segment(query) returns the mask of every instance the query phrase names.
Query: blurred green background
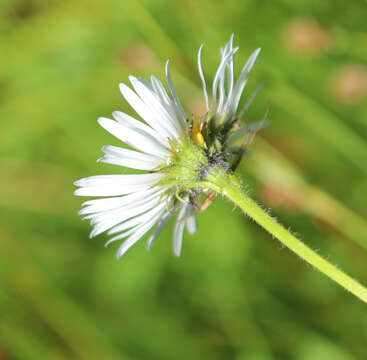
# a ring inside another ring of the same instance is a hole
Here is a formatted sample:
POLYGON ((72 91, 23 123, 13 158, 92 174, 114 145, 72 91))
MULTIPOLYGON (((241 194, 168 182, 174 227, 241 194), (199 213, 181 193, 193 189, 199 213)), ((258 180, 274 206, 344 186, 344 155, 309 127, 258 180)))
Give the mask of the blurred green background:
POLYGON ((205 42, 203 60, 206 75, 211 81, 219 61, 219 49, 233 32, 238 45, 237 66, 241 67, 255 47, 262 46, 261 60, 252 72, 247 95, 263 80, 266 85, 248 112, 247 121, 258 121, 269 106, 271 125, 257 136, 251 148, 251 155, 242 162, 239 173, 253 196, 305 242, 363 283, 367 284, 367 100, 367 2, 360 0, 228 0, 224 1, 194 0, 79 0, 1 0, 0 8, 0 359, 135 359, 338 360, 367 359, 367 306, 302 262, 226 201, 220 199, 199 217, 199 232, 194 236, 185 236, 183 256, 176 260, 171 251, 172 225, 165 230, 150 253, 145 251, 145 239, 136 245, 119 262, 115 258, 116 245, 104 249, 105 236, 89 240, 90 226, 76 215, 83 199, 73 197, 73 180, 90 175, 119 172, 120 168, 94 163, 101 154, 102 144, 119 144, 96 123, 97 116, 109 116, 114 109, 134 114, 119 93, 118 82, 126 82, 129 74, 147 77, 153 72, 162 79, 165 59, 170 58, 175 85, 189 114, 202 112, 203 102, 196 66, 196 54, 201 43, 205 42))

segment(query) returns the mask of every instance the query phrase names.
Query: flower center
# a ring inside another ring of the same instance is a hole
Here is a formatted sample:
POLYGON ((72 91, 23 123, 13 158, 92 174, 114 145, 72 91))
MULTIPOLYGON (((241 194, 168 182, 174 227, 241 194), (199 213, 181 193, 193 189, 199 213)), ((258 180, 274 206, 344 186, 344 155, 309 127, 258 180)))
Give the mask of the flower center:
POLYGON ((202 169, 209 165, 209 161, 204 149, 199 146, 190 139, 180 139, 179 143, 171 143, 172 148, 171 150, 172 154, 169 165, 161 169, 160 171, 166 174, 166 177, 159 182, 158 185, 163 185, 169 187, 175 187, 179 192, 190 184, 196 183, 200 181, 202 169))

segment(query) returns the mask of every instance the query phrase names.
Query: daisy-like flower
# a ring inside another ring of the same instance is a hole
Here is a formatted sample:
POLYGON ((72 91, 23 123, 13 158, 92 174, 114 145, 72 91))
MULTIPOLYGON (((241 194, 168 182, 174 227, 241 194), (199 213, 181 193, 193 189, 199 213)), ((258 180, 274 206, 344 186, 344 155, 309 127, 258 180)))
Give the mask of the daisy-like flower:
POLYGON ((198 59, 199 74, 202 81, 207 109, 207 113, 204 117, 193 120, 188 119, 173 86, 168 61, 166 65, 166 76, 169 92, 165 88, 159 79, 152 75, 150 82, 140 78, 129 76, 133 90, 124 84, 120 84, 120 91, 126 100, 143 121, 138 120, 124 113, 117 111, 113 113, 114 120, 102 117, 97 120, 101 126, 132 149, 105 145, 102 150, 106 154, 98 161, 144 171, 147 173, 91 176, 74 182, 80 188, 75 191, 75 195, 97 197, 101 198, 86 201, 79 213, 89 220, 93 226, 90 238, 106 232, 111 237, 105 245, 124 239, 116 257, 121 257, 126 251, 155 226, 154 233, 149 237, 147 247, 150 249, 166 222, 177 213, 173 237, 173 249, 176 256, 181 254, 183 235, 185 227, 190 234, 196 233, 196 212, 205 208, 200 202, 201 194, 208 194, 206 189, 195 185, 205 179, 211 167, 219 165, 229 170, 238 156, 238 148, 231 147, 231 143, 248 132, 249 128, 239 128, 236 123, 246 109, 246 104, 239 114, 237 110, 247 79, 248 73, 254 65, 259 49, 253 53, 243 69, 237 81, 234 81, 234 57, 238 49, 233 47, 233 35, 222 51, 222 58, 213 82, 211 99, 210 103, 201 62, 202 46, 199 50, 198 59))

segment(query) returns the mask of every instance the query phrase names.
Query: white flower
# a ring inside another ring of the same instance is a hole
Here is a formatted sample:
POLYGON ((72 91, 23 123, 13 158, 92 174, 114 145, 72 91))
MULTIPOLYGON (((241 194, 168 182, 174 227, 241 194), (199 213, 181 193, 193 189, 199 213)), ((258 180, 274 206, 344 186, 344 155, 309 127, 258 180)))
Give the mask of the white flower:
POLYGON ((90 219, 94 228, 89 237, 96 236, 106 231, 108 235, 113 235, 106 245, 117 240, 127 238, 119 248, 117 256, 121 256, 156 224, 158 225, 147 243, 149 249, 164 225, 179 207, 179 213, 176 221, 174 233, 174 252, 178 257, 181 252, 183 233, 185 225, 192 235, 196 230, 196 221, 193 209, 186 196, 182 203, 176 200, 175 193, 168 187, 159 185, 159 181, 163 179, 167 174, 157 171, 170 163, 172 156, 172 147, 175 143, 178 147, 181 141, 188 133, 188 126, 185 114, 171 81, 168 61, 166 67, 166 76, 170 91, 169 96, 159 79, 152 75, 150 82, 130 76, 129 78, 135 92, 124 84, 120 84, 121 94, 147 124, 137 120, 124 113, 117 111, 113 113, 114 120, 103 118, 98 119, 99 124, 110 133, 137 151, 113 146, 103 146, 105 156, 98 161, 151 172, 146 174, 106 175, 94 176, 78 180, 74 184, 80 187, 74 194, 81 196, 93 196, 106 198, 86 201, 78 214, 85 215, 84 219, 90 219))
MULTIPOLYGON (((253 66, 260 49, 253 53, 242 71, 238 81, 234 83, 234 56, 238 48, 233 48, 233 35, 222 51, 222 58, 213 82, 212 91, 212 100, 210 105, 201 63, 201 46, 198 55, 199 74, 202 80, 208 112, 206 118, 189 122, 173 86, 167 61, 166 66, 166 76, 170 94, 156 77, 152 76, 150 82, 130 76, 129 79, 134 91, 124 84, 120 84, 121 93, 129 104, 144 121, 140 121, 124 113, 117 111, 113 113, 114 120, 102 117, 97 120, 102 127, 134 150, 113 146, 103 146, 105 156, 98 161, 121 166, 146 171, 142 174, 99 175, 81 179, 74 183, 80 188, 75 191, 75 195, 98 197, 102 198, 86 201, 79 213, 89 220, 93 228, 90 238, 105 232, 111 237, 106 244, 125 239, 118 250, 117 257, 121 257, 125 252, 155 226, 155 230, 148 240, 148 248, 150 248, 164 226, 173 214, 178 213, 174 229, 173 247, 176 257, 181 254, 184 227, 192 235, 197 229, 195 212, 199 209, 200 194, 206 191, 201 187, 191 187, 203 180, 213 166, 228 166, 232 150, 226 146, 229 136, 237 136, 231 127, 238 118, 236 114, 243 90, 247 81, 247 75, 253 66), (228 127, 222 125, 230 122, 228 127), (216 125, 210 126, 211 121, 216 125)), ((242 129, 240 135, 247 132, 242 129)))

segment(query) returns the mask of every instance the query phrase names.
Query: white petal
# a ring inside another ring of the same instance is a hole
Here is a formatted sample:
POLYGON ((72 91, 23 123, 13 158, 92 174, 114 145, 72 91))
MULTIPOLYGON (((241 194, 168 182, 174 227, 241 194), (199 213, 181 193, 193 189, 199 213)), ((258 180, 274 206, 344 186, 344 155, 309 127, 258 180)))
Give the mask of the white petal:
POLYGON ((78 180, 74 184, 78 186, 102 186, 129 185, 153 185, 166 175, 159 173, 154 173, 152 174, 135 174, 113 175, 98 175, 92 176, 78 180))
POLYGON ((97 196, 95 197, 104 196, 115 196, 129 194, 146 189, 148 185, 131 185, 109 186, 108 187, 102 186, 93 186, 83 187, 75 190, 74 195, 79 196, 97 196))
MULTIPOLYGON (((98 162, 102 162, 104 163, 126 167, 134 169, 143 170, 151 170, 155 168, 155 166, 152 166, 142 161, 138 161, 130 158, 125 158, 115 157, 110 155, 106 155, 99 159, 98 158, 98 162)), ((159 161, 157 165, 162 163, 162 161, 159 161)))
MULTIPOLYGON (((229 57, 229 58, 220 78, 219 93, 220 94, 219 101, 217 109, 217 121, 223 119, 223 115, 227 113, 226 112, 228 106, 228 102, 232 95, 233 90, 234 74, 234 60, 235 56, 233 55, 229 57)), ((234 34, 232 34, 229 42, 226 44, 222 54, 222 58, 226 57, 233 49, 233 42, 234 34)))
MULTIPOLYGON (((140 216, 127 221, 120 225, 117 225, 123 230, 119 230, 122 231, 128 229, 130 229, 113 237, 106 242, 105 246, 107 246, 113 242, 114 242, 123 238, 125 238, 137 231, 140 227, 149 222, 153 219, 157 217, 161 217, 163 213, 162 207, 160 207, 157 212, 157 209, 153 209, 154 211, 155 212, 151 211, 140 216)), ((108 235, 118 232, 118 231, 111 233, 109 230, 108 235)))
POLYGON ((147 190, 166 175, 157 173, 155 174, 122 175, 99 175, 81 179, 75 182, 74 184, 82 187, 74 192, 75 195, 82 196, 112 196, 129 194, 138 191, 147 190))
POLYGON ((124 232, 120 234, 115 236, 110 239, 105 243, 105 247, 109 246, 112 243, 118 240, 120 240, 127 237, 132 234, 136 232, 143 224, 139 224, 124 232))
POLYGON ((209 111, 209 99, 207 89, 207 87, 204 74, 202 67, 202 63, 201 59, 202 49, 204 45, 205 44, 202 44, 199 49, 198 54, 198 67, 200 78, 201 79, 203 88, 206 106, 207 111, 209 111))
POLYGON ((184 219, 186 215, 187 207, 188 209, 188 204, 183 204, 181 207, 179 214, 176 221, 174 229, 173 242, 173 249, 174 253, 178 258, 181 254, 182 244, 183 237, 183 234, 185 223, 184 219))
POLYGON ((171 211, 167 211, 162 217, 154 232, 149 238, 147 244, 147 250, 150 250, 154 244, 154 243, 156 239, 159 235, 166 224, 173 214, 171 211))
MULTIPOLYGON (((218 78, 219 80, 219 97, 218 104, 216 112, 217 112, 216 116, 218 120, 223 118, 222 114, 223 106, 226 100, 226 96, 225 82, 229 65, 233 60, 233 56, 229 57, 227 62, 223 69, 223 70, 218 78)), ((221 48, 222 58, 223 59, 227 57, 227 56, 230 52, 230 42, 228 42, 222 50, 221 48)))
POLYGON ((255 64, 255 62, 262 48, 258 48, 253 52, 248 60, 242 70, 239 78, 235 86, 228 110, 233 114, 237 111, 237 108, 240 101, 243 90, 247 82, 248 73, 249 73, 255 64))
POLYGON ((159 141, 164 147, 169 148, 170 148, 169 143, 167 137, 164 137, 158 132, 149 126, 145 124, 141 121, 139 121, 132 117, 122 112, 118 111, 114 111, 112 114, 115 119, 121 124, 126 126, 132 129, 139 129, 147 133, 153 138, 159 141))
POLYGON ((166 63, 165 69, 167 81, 169 88, 175 104, 180 115, 180 120, 181 118, 182 122, 186 124, 186 120, 187 118, 184 111, 176 92, 172 82, 169 65, 169 59, 166 63))
POLYGON ((139 230, 154 219, 153 225, 159 218, 162 215, 163 211, 160 211, 158 215, 157 214, 153 217, 152 217, 147 221, 143 223, 141 223, 122 233, 113 237, 106 242, 105 247, 118 240, 124 239, 125 238, 138 232, 139 230))
POLYGON ((186 130, 187 128, 187 122, 185 117, 183 118, 179 108, 178 108, 172 100, 168 95, 163 85, 160 80, 153 75, 151 77, 152 86, 155 93, 160 99, 162 104, 171 117, 177 119, 180 123, 181 127, 186 130))
POLYGON ((124 242, 120 247, 117 254, 117 258, 119 258, 133 245, 147 232, 151 229, 161 216, 162 213, 160 213, 157 215, 151 220, 140 227, 126 240, 124 242))
POLYGON ((225 85, 226 67, 223 71, 221 76, 219 80, 219 97, 217 111, 217 116, 218 114, 221 119, 222 115, 223 106, 224 104, 226 99, 225 94, 225 85))
POLYGON ((141 77, 140 76, 138 80, 144 84, 149 90, 154 92, 154 90, 151 83, 143 78, 141 77))
POLYGON ((237 51, 238 51, 239 47, 236 47, 226 55, 222 57, 221 62, 216 73, 215 77, 213 81, 212 92, 213 99, 212 100, 212 110, 215 112, 216 108, 217 98, 216 100, 218 87, 219 82, 228 63, 237 51))
MULTIPOLYGON (((187 229, 188 233, 191 235, 195 234, 197 230, 197 217, 195 214, 193 215, 188 216, 187 221, 186 219, 187 229)), ((190 212, 191 211, 187 212, 190 213, 190 212)))
POLYGON ((161 134, 164 138, 170 138, 171 134, 166 129, 160 121, 156 117, 139 96, 132 91, 129 87, 122 83, 120 83, 120 91, 127 101, 141 117, 143 119, 154 129, 161 134))
MULTIPOLYGON (((232 95, 234 82, 234 56, 232 56, 227 68, 228 68, 228 86, 227 99, 230 99, 232 95)), ((232 33, 229 43, 229 51, 232 51, 233 49, 233 44, 234 34, 232 33)), ((226 110, 225 108, 224 111, 226 110)))
POLYGON ((107 154, 102 158, 97 161, 128 167, 136 169, 145 170, 152 170, 166 162, 161 158, 154 156, 118 147, 112 146, 105 146, 101 149, 107 154))
POLYGON ((132 76, 129 76, 130 81, 134 88, 137 93, 147 106, 150 110, 167 130, 171 135, 170 137, 173 139, 183 136, 183 132, 179 122, 176 118, 172 118, 167 112, 164 107, 159 100, 156 94, 155 94, 140 81, 136 78, 132 76))
POLYGON ((162 193, 165 189, 161 187, 155 186, 155 187, 123 196, 119 197, 105 198, 99 199, 89 200, 83 203, 84 208, 79 211, 79 215, 85 215, 114 209, 130 203, 135 203, 152 195, 158 193, 162 193))
POLYGON ((152 136, 140 129, 132 129, 125 126, 110 119, 104 118, 99 118, 98 121, 101 126, 113 135, 130 146, 135 148, 146 153, 155 155, 160 157, 164 157, 169 155, 169 151, 156 141, 152 136))
POLYGON ((159 96, 162 101, 168 105, 169 104, 171 104, 171 100, 166 91, 163 85, 159 79, 155 76, 153 75, 152 74, 151 79, 152 86, 154 90, 159 96))
POLYGON ((123 231, 127 229, 145 222, 148 221, 159 212, 166 206, 167 206, 163 201, 162 203, 158 205, 150 210, 140 215, 122 223, 122 224, 116 226, 112 228, 108 231, 108 235, 110 235, 123 231))
POLYGON ((137 206, 133 207, 128 211, 124 209, 117 211, 115 211, 102 219, 100 216, 99 223, 95 225, 94 229, 90 235, 92 237, 96 236, 113 227, 117 225, 150 209, 158 205, 158 199, 152 200, 137 206))
MULTIPOLYGON (((130 215, 131 213, 136 211, 142 207, 146 210, 136 213, 141 213, 155 206, 161 202, 162 198, 162 192, 158 192, 144 198, 140 198, 140 199, 133 202, 123 204, 115 208, 96 213, 89 214, 83 218, 86 219, 91 219, 91 224, 101 223, 107 220, 107 221, 111 219, 117 215, 119 216, 122 214, 130 215), (150 208, 148 205, 145 204, 150 204, 150 208)), ((136 215, 131 215, 131 217, 136 215)))

